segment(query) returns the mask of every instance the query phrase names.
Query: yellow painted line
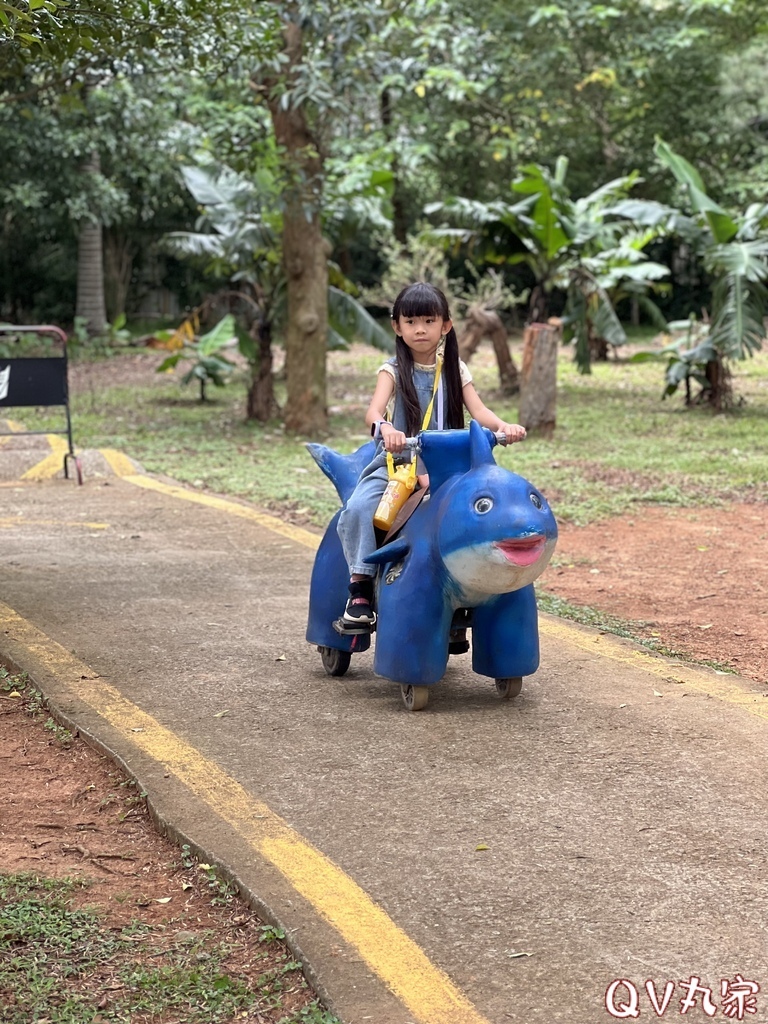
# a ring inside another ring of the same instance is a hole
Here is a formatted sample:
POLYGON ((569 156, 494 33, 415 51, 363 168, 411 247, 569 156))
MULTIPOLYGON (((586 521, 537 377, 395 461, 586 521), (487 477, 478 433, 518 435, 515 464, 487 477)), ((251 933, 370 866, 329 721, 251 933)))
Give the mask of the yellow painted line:
POLYGON ((645 672, 657 678, 675 683, 682 682, 688 688, 737 706, 757 717, 768 720, 768 701, 762 695, 736 679, 728 676, 720 677, 703 673, 687 665, 659 659, 646 652, 625 647, 616 640, 604 634, 586 633, 561 621, 549 619, 540 620, 539 627, 541 633, 627 667, 645 672))
POLYGON ((0 529, 9 529, 18 526, 40 526, 71 527, 86 528, 96 530, 103 530, 108 529, 110 524, 104 523, 81 521, 69 521, 37 519, 28 519, 22 516, 13 516, 9 517, 0 517, 0 529))
POLYGON ((240 504, 205 493, 193 491, 179 486, 169 485, 143 475, 134 475, 123 477, 129 483, 177 498, 210 507, 251 521, 289 539, 315 550, 319 547, 321 537, 299 527, 286 523, 279 519, 240 504))
POLYGON ((21 477, 22 480, 45 480, 53 477, 63 469, 64 456, 69 450, 68 444, 62 437, 52 434, 46 436, 51 448, 51 453, 38 463, 23 473, 21 477))
POLYGON ((8 444, 12 438, 14 433, 24 432, 24 428, 23 424, 13 420, 6 419, 5 422, 7 429, 13 433, 0 435, 0 446, 8 444))
POLYGON ((24 425, 14 420, 7 419, 4 421, 9 431, 17 433, 24 432, 24 425))
POLYGON ((121 477, 131 476, 136 474, 136 466, 132 460, 123 453, 117 450, 108 448, 106 449, 98 449, 116 476, 121 477))
POLYGON ((70 692, 92 708, 130 742, 171 772, 278 870, 332 927, 349 943, 402 1003, 417 1024, 488 1024, 446 974, 430 962, 426 955, 350 877, 265 805, 252 797, 243 787, 216 764, 125 697, 90 668, 6 605, 0 602, 0 629, 29 650, 70 692))

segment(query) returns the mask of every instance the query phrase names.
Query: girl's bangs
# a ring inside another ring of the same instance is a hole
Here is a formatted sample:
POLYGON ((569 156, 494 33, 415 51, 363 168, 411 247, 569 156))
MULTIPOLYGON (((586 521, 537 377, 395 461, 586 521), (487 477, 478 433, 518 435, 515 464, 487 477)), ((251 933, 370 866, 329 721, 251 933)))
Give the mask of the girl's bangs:
POLYGON ((449 314, 443 309, 439 298, 430 286, 413 286, 401 299, 398 314, 401 317, 411 318, 416 317, 428 317, 432 316, 441 318, 449 314))

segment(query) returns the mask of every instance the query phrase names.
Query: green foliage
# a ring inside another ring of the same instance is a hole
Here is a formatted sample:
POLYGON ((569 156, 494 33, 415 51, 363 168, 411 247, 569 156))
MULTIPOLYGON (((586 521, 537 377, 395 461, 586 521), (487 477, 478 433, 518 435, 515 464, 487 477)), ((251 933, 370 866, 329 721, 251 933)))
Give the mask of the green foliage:
POLYGON ((685 382, 687 404, 691 403, 690 385, 692 380, 702 385, 697 401, 705 400, 718 409, 732 402, 729 364, 758 353, 766 336, 765 318, 768 313, 768 206, 752 203, 743 214, 732 216, 710 198, 698 171, 659 139, 656 152, 659 159, 673 174, 685 191, 692 209, 692 217, 683 217, 678 211, 656 204, 644 211, 648 220, 667 224, 666 229, 680 234, 688 243, 697 248, 712 282, 711 313, 702 324, 691 321, 677 327, 687 327, 687 333, 659 352, 638 354, 637 360, 652 358, 667 360, 665 396, 673 393, 685 382))
POLYGON ((441 289, 446 296, 453 319, 459 328, 461 319, 471 307, 505 313, 526 302, 529 292, 519 293, 505 282, 499 272, 492 268, 483 273, 468 259, 464 266, 464 277, 452 276, 445 247, 435 240, 432 231, 427 231, 408 237, 405 247, 392 238, 381 248, 386 268, 377 287, 363 290, 363 299, 368 304, 381 309, 384 316, 389 317, 394 299, 402 289, 415 281, 428 281, 441 289))
MULTIPOLYGON (((474 188, 450 190, 489 200, 494 194, 487 184, 530 160, 550 166, 561 153, 569 159, 573 191, 581 196, 591 191, 597 182, 625 175, 637 167, 648 183, 647 194, 666 202, 670 197, 667 184, 654 165, 653 142, 657 135, 678 140, 682 154, 698 166, 706 163, 717 176, 718 195, 738 166, 748 164, 761 135, 745 115, 737 122, 723 93, 721 72, 728 55, 745 47, 766 28, 765 9, 753 2, 678 0, 661 3, 638 3, 633 0, 614 0, 610 5, 593 0, 560 0, 542 5, 535 0, 489 0, 483 7, 482 22, 489 35, 479 52, 489 69, 488 84, 479 103, 469 111, 467 132, 475 141, 474 188)), ((471 19, 474 5, 467 0, 453 7, 471 19)), ((758 58, 753 73, 760 74, 758 58)))
POLYGON ((68 340, 68 351, 73 359, 83 358, 87 356, 101 358, 109 357, 117 350, 130 344, 132 340, 131 332, 125 326, 127 322, 125 314, 121 313, 115 319, 114 323, 105 324, 103 332, 95 334, 90 334, 84 317, 75 317, 72 330, 68 340))
POLYGON ((194 363, 181 379, 181 384, 186 385, 196 379, 199 383, 201 403, 206 400, 206 385, 211 383, 217 387, 223 387, 234 368, 234 364, 221 355, 222 349, 237 345, 234 316, 227 314, 211 330, 199 337, 190 338, 178 332, 159 332, 161 339, 169 341, 180 337, 181 347, 166 358, 157 369, 158 374, 174 369, 181 360, 191 359, 194 363))
MULTIPOLYGON (((382 270, 379 241, 393 222, 400 244, 417 229, 423 207, 448 195, 464 195, 466 224, 473 229, 475 259, 502 259, 523 288, 530 267, 538 280, 574 239, 562 217, 565 158, 568 168, 567 198, 590 197, 599 181, 622 181, 638 167, 642 197, 669 203, 674 185, 654 153, 654 137, 674 138, 688 168, 707 166, 708 193, 695 171, 688 184, 702 223, 718 238, 736 223, 726 198, 740 195, 743 208, 762 185, 768 152, 763 130, 765 13, 753 0, 672 0, 666 3, 487 0, 481 12, 468 0, 417 0, 404 6, 381 2, 276 4, 260 0, 244 8, 230 0, 165 4, 152 0, 102 0, 76 5, 57 0, 0 0, 3 63, 0 69, 0 133, 13 159, 0 166, 0 294, 16 320, 39 310, 46 320, 72 320, 77 222, 87 216, 107 224, 108 316, 113 320, 146 290, 171 282, 183 305, 197 306, 204 288, 229 287, 243 270, 210 238, 197 240, 199 259, 180 265, 154 247, 161 236, 185 231, 190 247, 195 212, 188 191, 178 188, 178 169, 202 158, 255 182, 266 173, 275 199, 273 266, 279 266, 279 217, 297 181, 274 141, 268 102, 305 115, 312 151, 322 159, 319 181, 304 181, 323 202, 324 228, 344 277, 375 288, 382 270), (301 60, 288 73, 282 32, 291 19, 302 28, 301 60), (518 205, 535 250, 516 239, 507 213, 518 205), (84 158, 96 148, 101 160, 101 173, 81 174, 84 158)), ((568 312, 583 369, 588 367, 593 329, 621 336, 607 308, 630 296, 656 317, 657 280, 642 284, 640 258, 620 281, 603 260, 577 276, 568 312)), ((210 221, 198 225, 197 235, 218 233, 210 221)))
MULTIPOLYGON (((183 94, 178 74, 159 81, 154 77, 107 76, 87 87, 76 81, 64 95, 36 95, 36 70, 31 68, 16 82, 24 99, 0 104, 0 131, 14 159, 0 164, 0 200, 5 212, 0 224, 0 296, 22 322, 72 321, 75 306, 78 224, 84 218, 97 218, 105 227, 106 279, 109 316, 113 321, 125 311, 130 282, 140 289, 152 246, 160 233, 192 220, 193 208, 177 185, 176 159, 190 143, 191 128, 177 121, 183 94), (93 151, 99 154, 100 171, 84 172, 82 166, 93 151)), ((161 277, 163 267, 156 254, 152 256, 154 273, 161 277)))
POLYGON ((768 291, 765 284, 768 279, 768 238, 763 240, 741 241, 735 240, 726 245, 716 245, 705 254, 705 266, 715 281, 712 300, 713 320, 709 333, 712 346, 726 358, 741 360, 759 351, 766 336, 765 317, 768 310, 768 291))
POLYGON ((717 354, 712 343, 708 326, 699 322, 693 318, 687 321, 673 321, 668 326, 670 331, 681 332, 678 337, 660 349, 641 351, 632 356, 632 362, 637 363, 652 361, 661 361, 666 363, 665 376, 666 384, 663 394, 665 398, 674 394, 682 383, 686 384, 687 399, 690 404, 690 384, 693 380, 700 385, 703 394, 709 385, 706 373, 707 365, 715 359, 717 354))
POLYGON ((558 158, 554 173, 539 165, 526 165, 510 186, 512 193, 526 197, 513 205, 499 200, 487 204, 465 199, 454 199, 426 207, 428 213, 441 212, 469 226, 461 234, 447 227, 433 233, 447 241, 478 242, 485 259, 510 266, 526 264, 535 278, 530 315, 532 320, 546 320, 551 313, 549 305, 555 289, 565 292, 565 340, 575 340, 575 359, 581 372, 590 373, 593 353, 601 343, 620 347, 627 338, 614 309, 609 288, 615 292, 628 280, 634 293, 646 294, 668 270, 648 260, 642 249, 654 238, 654 231, 639 233, 628 220, 615 217, 628 193, 638 183, 635 173, 609 182, 581 199, 573 199, 566 185, 567 160, 558 158))
MULTIPOLYGON (((205 231, 172 233, 166 242, 179 256, 207 258, 209 274, 228 278, 233 289, 250 286, 262 320, 268 324, 279 323, 285 318, 285 286, 280 239, 282 217, 276 176, 264 166, 251 179, 224 166, 208 165, 183 167, 184 181, 202 210, 197 226, 205 231)), ((334 276, 340 287, 329 287, 329 348, 344 347, 355 339, 391 352, 394 348, 391 336, 383 330, 351 293, 352 286, 335 267, 334 276)), ((358 218, 364 215, 354 205, 354 199, 370 199, 392 176, 358 168, 356 174, 349 173, 342 188, 337 181, 338 193, 336 203, 331 212, 342 219, 341 210, 354 209, 358 218)), ((256 361, 257 355, 253 342, 244 338, 240 348, 249 360, 256 361)))
POLYGON ((329 289, 329 348, 344 348, 354 341, 358 341, 391 353, 394 352, 395 344, 391 332, 385 331, 360 303, 347 292, 332 286, 329 289))
POLYGON ((670 169, 679 183, 685 187, 688 193, 690 204, 695 214, 704 216, 715 242, 719 244, 727 243, 737 234, 738 225, 723 208, 707 195, 704 184, 697 170, 686 160, 674 151, 660 138, 655 145, 655 153, 660 162, 670 169))

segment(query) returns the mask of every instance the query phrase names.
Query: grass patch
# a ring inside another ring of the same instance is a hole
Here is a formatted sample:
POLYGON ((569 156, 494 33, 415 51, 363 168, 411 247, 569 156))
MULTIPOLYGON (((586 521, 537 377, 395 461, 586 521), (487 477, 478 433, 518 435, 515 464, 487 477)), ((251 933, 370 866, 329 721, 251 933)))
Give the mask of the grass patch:
MULTIPOLYGON (((692 507, 768 498, 768 447, 763 443, 768 423, 768 352, 735 366, 734 387, 744 404, 718 416, 703 408, 685 409, 681 395, 662 401, 663 378, 659 364, 632 364, 624 360, 595 364, 592 375, 578 375, 568 349, 560 359, 556 434, 549 440, 534 437, 497 455, 499 463, 529 478, 548 494, 559 518, 582 525, 634 509, 639 503, 692 507)), ((328 389, 330 418, 328 438, 286 437, 279 423, 259 425, 244 421, 245 377, 238 374, 226 388, 214 391, 211 402, 200 403, 193 388, 182 388, 176 379, 158 377, 154 386, 92 385, 72 395, 75 440, 80 448, 116 447, 139 460, 149 472, 165 474, 192 486, 237 496, 300 521, 323 527, 339 504, 334 489, 317 468, 303 445, 306 440, 320 440, 341 451, 351 451, 367 440, 363 418, 383 354, 359 346, 349 351, 329 355, 328 389)), ((479 392, 499 415, 513 422, 518 417, 517 398, 499 397, 497 372, 491 354, 482 350, 470 364, 479 392)), ((58 424, 54 410, 24 410, 24 423, 41 430, 58 424)), ((112 378, 119 382, 120 356, 116 356, 112 378)))
MULTIPOLYGON (((93 1024, 94 1020, 125 1023, 183 1018, 186 1024, 218 1024, 258 1010, 285 1024, 333 1024, 337 1020, 316 1002, 293 1013, 277 1016, 287 989, 304 984, 299 967, 287 951, 276 962, 274 949, 269 949, 269 969, 258 975, 257 984, 227 966, 234 947, 225 942, 212 943, 207 932, 167 932, 134 922, 119 929, 109 928, 95 909, 73 905, 85 884, 71 879, 53 880, 30 874, 0 874, 0 1002, 6 1024, 22 1024, 45 1020, 57 1024, 93 1024)), ((263 929, 264 954, 281 936, 272 929, 263 929)))
POLYGON ((61 746, 69 747, 74 739, 71 732, 57 722, 50 714, 48 702, 41 692, 34 687, 25 674, 17 675, 10 672, 4 667, 0 665, 0 692, 10 698, 19 700, 20 705, 25 713, 37 721, 45 720, 43 724, 61 746))

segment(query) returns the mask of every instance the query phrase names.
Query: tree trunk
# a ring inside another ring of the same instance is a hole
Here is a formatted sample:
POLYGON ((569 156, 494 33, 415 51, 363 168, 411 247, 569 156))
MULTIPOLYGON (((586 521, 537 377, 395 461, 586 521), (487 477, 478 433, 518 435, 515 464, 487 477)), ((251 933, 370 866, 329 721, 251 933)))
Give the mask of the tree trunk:
POLYGON ((562 339, 562 326, 555 317, 547 323, 533 323, 526 328, 524 334, 520 392, 519 421, 527 430, 536 431, 549 438, 554 432, 556 421, 557 373, 557 360, 559 347, 562 339))
POLYGON ((718 412, 731 406, 733 402, 733 398, 729 370, 718 353, 716 358, 707 362, 705 366, 705 374, 708 386, 704 389, 703 396, 711 407, 718 412))
POLYGON ((271 324, 258 319, 251 330, 251 335, 255 334, 258 345, 258 367, 252 377, 247 398, 247 419, 262 422, 270 420, 277 411, 277 405, 274 394, 272 369, 271 334, 271 324))
MULTIPOLYGON (((290 432, 315 435, 327 430, 326 383, 326 357, 328 318, 328 246, 321 233, 320 208, 322 189, 323 162, 309 126, 304 106, 290 106, 284 109, 276 90, 271 89, 269 103, 277 144, 283 154, 283 165, 288 182, 284 196, 283 225, 283 264, 286 275, 288 315, 285 336, 285 365, 287 393, 284 415, 285 428, 290 432)), ((302 31, 299 23, 291 20, 284 28, 285 50, 288 60, 286 75, 289 82, 302 59, 302 31)))
MULTIPOLYGON (((104 285, 102 224, 85 218, 80 224, 79 232, 76 311, 76 316, 84 318, 88 334, 92 336, 103 332, 107 321, 104 293, 104 285)), ((100 175, 100 159, 98 151, 93 151, 80 169, 84 175, 100 175)))
POLYGON ((477 305, 469 306, 466 317, 461 327, 461 334, 458 340, 460 358, 467 363, 477 349, 482 339, 489 336, 493 345, 499 371, 500 387, 503 394, 510 395, 516 394, 519 389, 518 369, 515 365, 509 348, 507 332, 498 314, 493 310, 489 310, 477 305))
POLYGON ((133 261, 139 248, 124 235, 108 229, 104 234, 104 249, 105 295, 107 312, 110 323, 114 323, 117 317, 126 312, 127 299, 133 268, 133 261))

